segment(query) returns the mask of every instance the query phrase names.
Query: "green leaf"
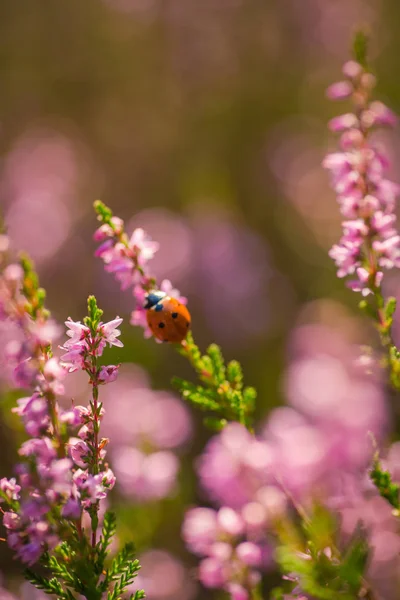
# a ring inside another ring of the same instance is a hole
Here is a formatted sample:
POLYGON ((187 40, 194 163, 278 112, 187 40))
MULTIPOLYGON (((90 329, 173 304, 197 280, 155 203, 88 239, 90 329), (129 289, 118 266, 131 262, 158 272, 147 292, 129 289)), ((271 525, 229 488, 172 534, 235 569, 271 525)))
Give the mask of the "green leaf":
POLYGON ((228 363, 227 368, 226 374, 228 382, 236 389, 241 390, 243 383, 243 374, 241 366, 239 362, 235 360, 233 360, 228 363))
POLYGON ((385 307, 385 315, 386 319, 390 319, 394 314, 396 309, 396 305, 397 303, 396 298, 393 297, 389 297, 387 301, 385 307))
POLYGON ((399 492, 400 488, 399 484, 392 481, 392 477, 389 471, 383 469, 382 465, 379 459, 379 454, 377 451, 373 460, 373 465, 370 474, 370 478, 378 490, 381 496, 385 498, 395 509, 399 510, 400 508, 399 492))
POLYGON ((356 593, 358 592, 362 584, 364 574, 367 566, 369 555, 369 549, 364 530, 359 526, 356 530, 353 536, 353 539, 348 546, 341 563, 339 567, 339 572, 341 579, 347 582, 351 590, 356 593))
POLYGON ((96 200, 93 205, 95 211, 98 216, 99 220, 100 220, 105 223, 109 222, 113 215, 112 210, 101 201, 100 200, 96 200))
POLYGON ((203 419, 203 424, 209 429, 215 432, 220 432, 226 425, 227 424, 227 420, 222 418, 212 417, 207 417, 203 419))
POLYGON ((103 571, 105 559, 106 559, 107 555, 108 548, 116 532, 116 514, 110 511, 107 511, 104 516, 102 530, 100 539, 97 545, 97 559, 96 570, 99 574, 103 571))
POLYGON ((212 374, 213 372, 215 383, 218 385, 223 383, 225 379, 225 375, 226 371, 224 361, 221 350, 219 346, 215 344, 211 344, 208 348, 206 352, 207 356, 211 359, 212 374))

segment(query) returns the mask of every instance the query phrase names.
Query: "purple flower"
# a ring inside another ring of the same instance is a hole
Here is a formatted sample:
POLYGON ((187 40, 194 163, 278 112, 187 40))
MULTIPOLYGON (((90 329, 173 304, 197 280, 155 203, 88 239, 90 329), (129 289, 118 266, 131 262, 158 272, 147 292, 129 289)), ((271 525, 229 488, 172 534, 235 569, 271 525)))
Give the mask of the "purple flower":
POLYGON ((87 444, 82 440, 78 438, 70 438, 68 445, 70 455, 72 459, 76 465, 82 468, 87 468, 87 462, 89 455, 89 448, 87 444))
MULTIPOLYGON (((0 489, 7 499, 12 500, 19 500, 19 493, 21 490, 21 486, 18 485, 15 478, 8 479, 3 477, 0 481, 0 489)), ((0 496, 0 504, 3 500, 0 496)))
POLYGON ((99 382, 104 384, 113 382, 117 379, 119 368, 120 365, 114 366, 116 365, 111 365, 107 366, 102 366, 99 373, 98 378, 99 382))
POLYGON ((21 523, 21 519, 19 515, 17 513, 13 512, 5 512, 3 516, 3 525, 9 530, 14 530, 18 529, 21 523))

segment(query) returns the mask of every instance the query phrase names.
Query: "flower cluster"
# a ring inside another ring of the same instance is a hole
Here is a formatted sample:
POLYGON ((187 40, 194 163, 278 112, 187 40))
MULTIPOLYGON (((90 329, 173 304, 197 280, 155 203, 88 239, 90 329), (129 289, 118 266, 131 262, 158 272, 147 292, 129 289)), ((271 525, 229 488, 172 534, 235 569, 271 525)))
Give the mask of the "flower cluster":
POLYGON ((339 243, 331 249, 330 254, 338 268, 338 277, 344 277, 355 274, 357 278, 348 282, 349 287, 365 296, 376 291, 380 287, 383 275, 383 269, 390 269, 400 265, 400 238, 394 226, 396 218, 394 213, 395 199, 399 192, 399 186, 385 178, 385 171, 388 166, 387 158, 371 136, 376 129, 382 126, 392 127, 396 122, 396 117, 389 108, 379 101, 371 101, 371 93, 375 83, 375 77, 355 61, 348 61, 342 69, 346 80, 333 84, 327 91, 328 96, 335 100, 351 98, 354 106, 354 113, 344 114, 331 120, 329 126, 332 131, 341 133, 340 143, 342 151, 328 154, 325 158, 323 164, 331 173, 332 183, 344 218, 343 227, 343 235, 339 243))
POLYGON ((124 229, 124 223, 121 218, 113 216, 109 208, 99 201, 94 204, 98 217, 102 224, 96 231, 94 235, 94 240, 101 243, 94 254, 103 260, 107 272, 113 273, 120 285, 122 290, 133 288, 133 294, 136 304, 131 316, 131 324, 142 327, 146 338, 151 337, 152 334, 148 326, 144 306, 146 293, 156 288, 177 299, 183 304, 187 304, 187 299, 180 295, 179 290, 175 289, 169 280, 163 280, 158 287, 155 278, 148 273, 148 262, 153 258, 159 247, 158 243, 152 240, 142 228, 135 229, 129 238, 124 229))
POLYGON ((251 511, 244 511, 243 515, 229 507, 222 507, 217 511, 207 508, 195 508, 187 511, 183 527, 183 537, 191 551, 203 557, 200 563, 198 574, 200 580, 205 587, 212 588, 221 588, 227 591, 233 600, 248 600, 253 589, 259 584, 261 578, 260 569, 266 567, 271 561, 271 556, 260 522, 256 528, 249 517, 251 511))
POLYGON ((14 325, 19 332, 19 340, 9 343, 9 358, 13 365, 13 379, 15 386, 31 388, 31 395, 19 399, 14 412, 19 415, 30 439, 23 443, 19 451, 22 461, 16 468, 17 479, 1 479, 0 484, 1 502, 5 502, 10 510, 3 513, 3 523, 7 531, 8 543, 22 562, 30 564, 36 562, 44 551, 58 544, 60 532, 59 522, 67 507, 72 491, 72 461, 66 457, 64 440, 68 435, 68 428, 79 423, 76 411, 61 411, 57 404, 56 397, 64 392, 63 379, 67 373, 56 358, 52 356, 51 343, 55 341, 59 328, 50 318, 43 306, 44 293, 38 286, 31 264, 25 259, 19 264, 9 263, 3 254, 0 266, 0 319, 14 325))
POLYGON ((16 478, 0 480, 0 497, 9 509, 3 513, 3 523, 7 531, 8 543, 22 562, 32 564, 38 561, 45 551, 55 548, 68 530, 67 518, 80 521, 82 508, 98 507, 98 502, 114 484, 114 476, 104 461, 106 440, 98 440, 99 424, 103 411, 97 400, 98 386, 115 379, 118 367, 97 367, 96 361, 107 342, 111 345, 123 345, 118 341, 120 319, 104 324, 99 321, 99 313, 94 300, 89 301, 90 310, 97 317, 88 320, 88 325, 67 321, 69 339, 64 346, 66 353, 60 361, 52 355, 51 345, 60 329, 50 318, 43 305, 44 294, 38 286, 36 276, 29 261, 23 260, 21 264, 8 263, 3 253, 1 262, 0 285, 1 320, 13 323, 20 333, 20 341, 9 344, 13 346, 14 385, 31 388, 31 395, 19 399, 13 411, 19 416, 29 437, 20 448, 21 463, 16 467, 16 478), (88 408, 78 406, 67 410, 60 409, 57 398, 64 393, 63 380, 67 373, 80 367, 89 373, 95 397, 88 408), (71 437, 79 426, 78 437, 71 437))
POLYGON ((118 328, 122 321, 119 317, 105 324, 101 320, 102 312, 98 307, 94 297, 90 296, 88 300, 88 314, 83 323, 75 322, 70 319, 66 321, 68 339, 61 348, 67 352, 61 356, 61 360, 70 373, 79 369, 87 373, 92 390, 92 398, 87 408, 79 406, 74 409, 79 413, 81 426, 76 437, 68 439, 68 450, 76 468, 73 475, 75 496, 79 498, 80 506, 88 511, 92 519, 92 528, 93 544, 95 544, 98 520, 99 502, 106 498, 108 490, 112 489, 115 483, 115 477, 106 461, 106 447, 109 442, 108 438, 100 438, 100 426, 104 413, 103 405, 99 400, 99 386, 115 381, 118 373, 119 365, 100 366, 97 359, 102 356, 107 343, 111 346, 123 347, 122 343, 118 338, 121 332, 118 328))
MULTIPOLYGON (((221 507, 217 513, 211 509, 199 508, 188 511, 182 534, 190 550, 205 557, 200 565, 199 576, 205 586, 227 589, 235 599, 238 582, 249 594, 252 584, 257 584, 257 577, 240 579, 237 573, 248 573, 242 566, 236 570, 231 564, 237 565, 237 552, 231 548, 248 548, 247 544, 264 559, 257 565, 257 573, 269 567, 280 523, 290 520, 293 511, 298 504, 308 509, 317 501, 342 517, 342 534, 350 537, 356 528, 360 510, 372 546, 391 531, 392 522, 382 520, 378 527, 371 517, 371 507, 377 498, 370 486, 366 485, 365 471, 371 459, 373 450, 368 433, 372 431, 378 440, 384 431, 386 418, 382 386, 379 380, 364 373, 355 362, 356 354, 351 344, 338 331, 319 324, 308 324, 296 329, 291 339, 292 359, 285 374, 284 382, 290 406, 277 408, 270 415, 259 436, 255 436, 238 423, 228 424, 222 432, 210 440, 198 462, 199 481, 211 500, 221 507), (238 524, 236 533, 220 526, 220 514, 227 515, 238 524), (229 540, 231 552, 224 546, 228 560, 217 553, 220 542, 229 540)), ((371 566, 375 577, 377 565, 389 575, 394 572, 388 563, 394 554, 383 556, 377 546, 371 566)))

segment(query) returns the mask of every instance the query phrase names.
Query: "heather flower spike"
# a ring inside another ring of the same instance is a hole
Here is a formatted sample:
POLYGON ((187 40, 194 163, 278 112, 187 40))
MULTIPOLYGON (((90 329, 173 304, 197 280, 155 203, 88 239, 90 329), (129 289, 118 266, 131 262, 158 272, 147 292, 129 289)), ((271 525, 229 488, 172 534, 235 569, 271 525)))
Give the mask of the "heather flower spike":
MULTIPOLYGON (((100 437, 100 423, 105 411, 99 398, 99 386, 115 381, 119 366, 99 366, 98 361, 107 343, 111 346, 121 346, 119 326, 123 320, 118 318, 105 324, 101 320, 102 313, 92 295, 88 301, 88 314, 83 323, 67 320, 67 340, 62 348, 66 351, 60 361, 52 355, 52 344, 60 337, 61 328, 53 321, 44 305, 45 293, 39 286, 38 278, 29 259, 23 256, 19 264, 8 262, 7 252, 8 246, 7 238, 2 234, 0 253, 0 320, 14 325, 19 331, 19 342, 13 342, 8 352, 12 384, 26 390, 26 396, 19 399, 13 411, 20 417, 28 437, 19 450, 19 460, 14 477, 0 479, 0 502, 2 506, 2 518, 8 544, 19 561, 26 567, 25 576, 36 587, 61 600, 72 600, 79 596, 91 600, 120 600, 124 591, 133 583, 139 569, 132 545, 125 546, 110 569, 105 566, 109 546, 115 533, 115 516, 107 512, 99 529, 99 506, 114 485, 115 478, 105 459, 108 440, 100 437), (64 390, 63 381, 68 373, 81 368, 89 377, 92 397, 87 407, 74 406, 66 410, 61 408, 58 401, 64 390), (91 523, 90 536, 83 526, 83 513, 88 513, 91 523)), ((130 596, 137 600, 145 595, 140 590, 130 596)))
POLYGON ((327 96, 335 100, 350 99, 353 105, 353 112, 344 114, 331 120, 329 126, 332 131, 340 133, 340 150, 326 155, 322 165, 331 173, 331 180, 343 218, 343 234, 338 244, 334 245, 329 253, 338 268, 338 277, 347 279, 347 286, 364 297, 360 305, 376 322, 383 344, 386 349, 392 384, 400 390, 399 373, 400 369, 399 354, 393 343, 391 331, 396 299, 391 298, 385 303, 382 292, 382 282, 386 271, 400 266, 400 236, 396 226, 395 201, 400 192, 400 186, 386 178, 385 173, 389 164, 384 152, 375 139, 375 132, 382 127, 393 127, 398 120, 393 112, 381 102, 371 99, 376 79, 366 68, 366 40, 364 34, 357 34, 355 45, 355 55, 360 59, 346 62, 342 70, 345 79, 328 87, 327 96))
MULTIPOLYGON (((239 363, 233 360, 226 365, 220 349, 216 344, 211 344, 203 356, 195 342, 190 331, 184 340, 175 347, 191 363, 201 382, 197 385, 175 377, 174 383, 181 393, 184 399, 189 401, 201 410, 211 414, 204 419, 205 425, 214 430, 220 430, 230 421, 238 421, 251 429, 256 393, 253 387, 243 387, 243 375, 239 363)), ((130 236, 125 232, 123 219, 114 216, 110 208, 96 200, 94 207, 101 225, 94 234, 94 240, 102 243, 94 254, 103 260, 106 271, 114 273, 123 290, 132 288, 135 301, 135 306, 131 316, 131 324, 143 328, 145 338, 152 335, 147 323, 145 304, 146 293, 158 289, 185 305, 187 301, 169 280, 163 280, 158 286, 154 277, 150 275, 149 264, 159 246, 140 228, 135 230, 130 236)))

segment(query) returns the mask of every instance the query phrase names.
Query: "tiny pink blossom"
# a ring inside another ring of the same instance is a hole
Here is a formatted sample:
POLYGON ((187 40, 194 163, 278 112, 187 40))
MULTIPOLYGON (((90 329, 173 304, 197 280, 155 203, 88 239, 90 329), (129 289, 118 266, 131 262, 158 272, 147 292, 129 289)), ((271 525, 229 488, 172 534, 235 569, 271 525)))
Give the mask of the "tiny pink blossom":
POLYGON ((201 561, 199 567, 199 574, 198 572, 199 579, 204 586, 210 588, 217 588, 221 587, 226 583, 227 577, 226 568, 223 563, 218 560, 214 558, 206 558, 201 561))
POLYGON ((99 373, 98 378, 99 382, 104 384, 113 382, 117 379, 119 367, 120 365, 114 366, 116 365, 110 365, 106 366, 102 366, 99 373))
POLYGON ((217 521, 220 528, 229 535, 236 536, 240 535, 244 529, 244 523, 241 517, 236 511, 229 507, 222 507, 217 514, 217 521))
POLYGON ((361 65, 357 62, 353 60, 350 60, 345 63, 342 68, 342 71, 345 76, 351 79, 354 79, 360 76, 363 71, 363 69, 361 65))
POLYGON ((111 346, 123 347, 123 343, 117 339, 121 334, 121 330, 117 329, 124 319, 117 317, 115 319, 105 324, 101 323, 99 327, 99 330, 107 343, 111 346))
POLYGON ((353 92, 353 86, 347 81, 341 81, 335 83, 328 87, 326 91, 327 97, 333 100, 339 100, 348 98, 353 92))
POLYGON ((336 117, 330 120, 328 124, 329 129, 334 132, 339 132, 357 127, 358 127, 359 123, 358 119, 353 113, 348 113, 343 115, 336 117))
POLYGON ((137 254, 139 262, 142 266, 146 262, 152 259, 159 248, 159 244, 151 239, 142 228, 136 228, 133 232, 129 241, 129 247, 137 254))
POLYGON ((243 542, 236 547, 236 553, 240 561, 249 566, 254 567, 260 567, 262 559, 262 555, 261 548, 256 544, 252 542, 243 542))

